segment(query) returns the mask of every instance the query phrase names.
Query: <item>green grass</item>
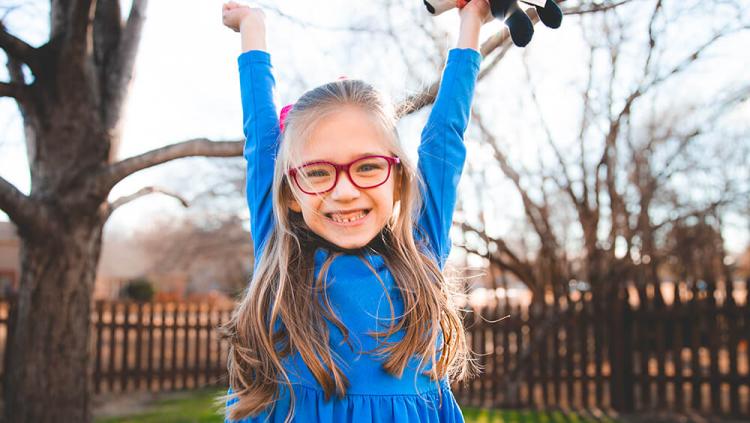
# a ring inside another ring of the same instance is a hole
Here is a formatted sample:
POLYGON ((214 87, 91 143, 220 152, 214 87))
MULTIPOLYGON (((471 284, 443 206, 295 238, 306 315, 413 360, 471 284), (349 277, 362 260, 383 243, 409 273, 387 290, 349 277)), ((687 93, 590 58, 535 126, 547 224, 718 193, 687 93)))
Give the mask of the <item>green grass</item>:
MULTIPOLYGON (((188 392, 173 398, 156 401, 143 411, 138 413, 126 416, 94 419, 96 423, 223 423, 223 416, 213 404, 213 398, 226 392, 226 390, 206 389, 188 392)), ((462 409, 466 423, 582 423, 598 421, 614 422, 606 418, 602 420, 585 419, 575 413, 526 411, 506 410, 492 410, 464 407, 462 409)))
POLYGON ((156 401, 143 412, 126 416, 95 419, 95 423, 207 423, 223 423, 223 416, 213 404, 213 400, 217 395, 226 393, 225 389, 202 389, 189 392, 178 397, 156 401))

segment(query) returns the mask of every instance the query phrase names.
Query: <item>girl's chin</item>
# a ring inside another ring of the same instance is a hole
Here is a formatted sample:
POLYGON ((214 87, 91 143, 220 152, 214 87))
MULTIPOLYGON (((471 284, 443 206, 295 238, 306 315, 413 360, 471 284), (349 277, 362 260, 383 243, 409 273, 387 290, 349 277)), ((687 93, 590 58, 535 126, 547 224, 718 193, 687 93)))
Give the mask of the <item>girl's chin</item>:
POLYGON ((340 241, 342 237, 338 236, 333 236, 331 242, 335 244, 339 247, 345 249, 355 249, 363 247, 369 243, 363 239, 362 241, 349 239, 345 242, 340 241))
POLYGON ((328 241, 344 249, 357 249, 366 246, 378 233, 359 229, 355 230, 345 229, 342 231, 327 231, 327 236, 324 236, 328 241))

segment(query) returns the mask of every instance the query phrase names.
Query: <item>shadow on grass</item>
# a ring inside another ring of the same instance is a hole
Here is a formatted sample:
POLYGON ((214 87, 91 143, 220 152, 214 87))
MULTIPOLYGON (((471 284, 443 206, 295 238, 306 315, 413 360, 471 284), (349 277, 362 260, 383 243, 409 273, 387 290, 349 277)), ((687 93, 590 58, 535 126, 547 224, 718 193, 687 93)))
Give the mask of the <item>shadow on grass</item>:
POLYGON ((463 407, 462 410, 466 423, 575 423, 604 422, 613 423, 617 422, 603 413, 590 413, 580 414, 571 412, 555 411, 510 410, 493 410, 468 407, 463 407))

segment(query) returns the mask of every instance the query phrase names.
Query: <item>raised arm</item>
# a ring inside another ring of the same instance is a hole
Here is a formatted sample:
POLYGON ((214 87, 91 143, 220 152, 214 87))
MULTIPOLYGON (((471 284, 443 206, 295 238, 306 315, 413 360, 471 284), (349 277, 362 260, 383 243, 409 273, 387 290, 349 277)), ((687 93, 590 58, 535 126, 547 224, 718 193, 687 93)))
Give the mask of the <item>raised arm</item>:
POLYGON ((463 137, 468 124, 475 85, 481 59, 478 49, 479 30, 482 24, 492 19, 487 0, 474 0, 460 11, 461 23, 457 48, 450 50, 436 99, 426 124, 422 132, 419 150, 418 167, 425 185, 422 190, 423 205, 418 222, 419 227, 424 233, 428 247, 442 269, 449 254, 451 246, 449 235, 456 200, 457 188, 463 168, 466 152, 463 137))
POLYGON ((225 25, 241 34, 242 53, 238 59, 243 117, 243 129, 246 139, 243 153, 247 163, 246 193, 250 214, 250 223, 252 239, 257 263, 266 240, 270 234, 274 224, 271 193, 275 158, 278 147, 279 125, 276 107, 273 100, 273 92, 275 85, 269 53, 266 51, 265 20, 262 10, 230 2, 222 6, 223 20, 225 25))

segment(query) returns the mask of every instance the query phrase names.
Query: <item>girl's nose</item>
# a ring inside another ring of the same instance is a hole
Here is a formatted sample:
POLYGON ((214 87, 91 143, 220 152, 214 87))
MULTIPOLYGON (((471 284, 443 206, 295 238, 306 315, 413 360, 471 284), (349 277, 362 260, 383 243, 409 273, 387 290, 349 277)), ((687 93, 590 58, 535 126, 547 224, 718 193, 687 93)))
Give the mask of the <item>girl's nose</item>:
POLYGON ((345 201, 356 198, 358 197, 360 193, 358 188, 350 181, 346 174, 342 172, 339 175, 338 180, 334 188, 331 193, 331 198, 338 201, 345 201))

